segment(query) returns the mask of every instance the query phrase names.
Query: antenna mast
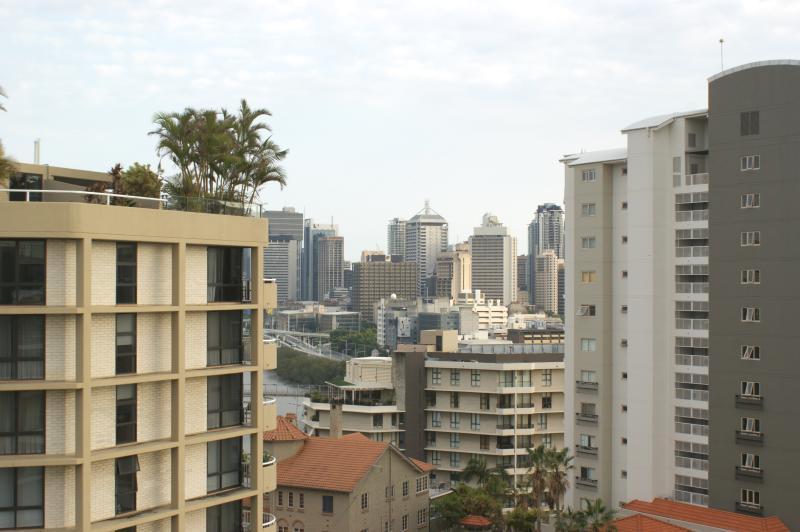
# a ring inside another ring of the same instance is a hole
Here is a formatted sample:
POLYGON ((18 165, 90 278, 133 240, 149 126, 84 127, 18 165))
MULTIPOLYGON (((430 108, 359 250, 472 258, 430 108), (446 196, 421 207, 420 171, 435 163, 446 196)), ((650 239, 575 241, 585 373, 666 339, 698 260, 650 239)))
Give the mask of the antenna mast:
POLYGON ((720 38, 719 40, 720 46, 720 71, 724 70, 723 52, 724 38, 720 38))

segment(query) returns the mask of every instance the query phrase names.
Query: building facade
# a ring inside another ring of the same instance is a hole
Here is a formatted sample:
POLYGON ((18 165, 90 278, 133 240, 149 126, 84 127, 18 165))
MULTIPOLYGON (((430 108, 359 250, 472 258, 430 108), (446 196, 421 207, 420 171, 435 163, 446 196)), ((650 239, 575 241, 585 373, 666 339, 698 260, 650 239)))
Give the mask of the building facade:
POLYGON ((344 286, 344 271, 343 248, 344 244, 343 237, 339 236, 320 236, 316 238, 315 253, 315 271, 316 289, 315 300, 322 301, 330 296, 333 290, 344 286))
POLYGON ((291 207, 287 207, 279 211, 264 211, 263 216, 269 220, 269 243, 264 252, 264 276, 276 279, 278 291, 278 304, 301 299, 301 268, 303 232, 303 213, 298 213, 291 207))
POLYGON ((529 301, 535 301, 535 266, 536 257, 548 249, 553 250, 559 258, 564 258, 564 212, 561 206, 551 203, 546 203, 538 206, 533 219, 528 226, 528 244, 529 278, 527 284, 529 292, 529 301))
POLYGON ((459 294, 472 291, 471 272, 472 267, 470 247, 468 243, 457 243, 452 251, 443 252, 437 258, 435 272, 435 297, 455 299, 459 294))
POLYGON ((353 264, 354 282, 352 297, 353 310, 360 313, 362 319, 366 321, 374 321, 374 305, 384 298, 388 298, 393 294, 401 300, 416 298, 417 288, 417 265, 410 262, 399 262, 399 256, 388 257, 381 255, 367 257, 368 260, 353 264))
POLYGON ((61 196, 52 173, 78 187, 108 180, 108 175, 21 164, 18 171, 38 183, 35 193, 14 193, 1 199, 0 218, 0 343, 0 416, 4 425, 0 461, 0 493, 4 494, 0 517, 1 527, 70 530, 240 530, 246 524, 244 506, 256 511, 258 529, 275 530, 275 519, 263 513, 262 496, 275 488, 275 466, 262 464, 262 432, 275 426, 275 402, 261 396, 265 370, 276 368, 275 345, 262 340, 263 314, 276 306, 275 284, 245 276, 246 271, 263 272, 263 249, 267 244, 267 221, 245 216, 201 214, 162 209, 165 200, 137 200, 132 207, 85 203, 83 194, 61 196))
POLYGON ((517 296, 516 247, 516 238, 508 234, 508 229, 501 224, 496 216, 486 213, 483 218, 482 225, 474 229, 474 233, 470 238, 470 246, 472 257, 472 286, 474 290, 479 290, 488 298, 500 301, 503 305, 508 305, 515 301, 517 296))
POLYGON ((448 225, 446 220, 432 209, 426 200, 425 207, 406 223, 406 238, 405 261, 416 263, 418 275, 418 295, 425 296, 434 291, 435 287, 429 287, 430 279, 435 273, 436 260, 440 253, 446 252, 448 247, 448 225))
POLYGON ((406 251, 406 219, 395 218, 390 220, 387 229, 387 254, 391 256, 400 256, 402 261, 405 259, 406 251))
POLYGON ((317 300, 317 296, 319 292, 319 280, 317 268, 318 260, 317 255, 318 239, 322 237, 336 236, 338 229, 337 225, 317 224, 310 219, 304 220, 304 231, 302 261, 301 294, 303 300, 317 300))
POLYGON ((536 298, 535 304, 538 309, 547 313, 558 313, 559 305, 559 260, 554 250, 548 249, 536 257, 536 281, 537 285, 535 291, 536 298))

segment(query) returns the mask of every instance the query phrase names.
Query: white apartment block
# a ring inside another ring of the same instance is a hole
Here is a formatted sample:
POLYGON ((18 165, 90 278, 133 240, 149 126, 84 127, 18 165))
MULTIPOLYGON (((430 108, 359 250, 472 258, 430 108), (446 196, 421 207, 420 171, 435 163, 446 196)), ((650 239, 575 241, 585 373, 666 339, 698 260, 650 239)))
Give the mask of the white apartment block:
POLYGON ((262 462, 262 432, 275 427, 275 401, 262 397, 263 371, 276 368, 275 346, 262 341, 263 313, 275 307, 275 285, 242 275, 247 271, 262 273, 267 221, 249 217, 180 212, 164 209, 161 200, 135 207, 85 203, 83 193, 65 197, 54 190, 65 183, 107 181, 108 175, 35 165, 19 165, 19 172, 39 178, 36 194, 0 192, 0 434, 0 529, 28 528, 67 531, 192 531, 275 530, 275 519, 263 512, 263 496, 275 489, 275 465, 262 462))
POLYGON ((536 257, 535 300, 535 304, 540 310, 550 313, 558 313, 558 304, 559 286, 558 279, 559 259, 555 251, 550 249, 546 250, 536 257))
POLYGON ((659 116, 638 122, 624 129, 628 148, 564 156, 566 183, 566 344, 565 348, 567 411, 576 413, 565 429, 567 445, 576 449, 575 476, 567 501, 575 508, 582 498, 601 498, 612 507, 623 501, 664 497, 706 506, 708 498, 708 231, 707 116, 705 110, 659 116))

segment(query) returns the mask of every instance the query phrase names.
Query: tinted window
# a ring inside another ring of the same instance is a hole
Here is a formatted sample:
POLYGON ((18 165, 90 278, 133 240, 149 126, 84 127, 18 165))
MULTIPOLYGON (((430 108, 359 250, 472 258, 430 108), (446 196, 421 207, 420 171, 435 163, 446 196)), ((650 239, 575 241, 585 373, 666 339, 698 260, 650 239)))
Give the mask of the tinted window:
POLYGON ((0 304, 7 305, 40 305, 45 303, 45 242, 41 240, 0 240, 0 304))
POLYGON ((117 304, 135 304, 137 300, 137 243, 117 242, 116 297, 117 304))
POLYGON ((44 316, 38 315, 29 315, 9 316, 0 316, 0 380, 23 379, 42 379, 44 375, 44 316))
POLYGON ((240 302, 243 298, 243 248, 229 247, 209 247, 207 253, 208 302, 240 302))

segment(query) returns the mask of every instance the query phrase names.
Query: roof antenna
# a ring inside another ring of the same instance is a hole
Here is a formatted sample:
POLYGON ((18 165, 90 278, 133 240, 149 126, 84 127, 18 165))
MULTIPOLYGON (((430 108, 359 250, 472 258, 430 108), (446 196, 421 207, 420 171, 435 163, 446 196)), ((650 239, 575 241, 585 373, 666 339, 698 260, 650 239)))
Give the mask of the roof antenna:
POLYGON ((719 40, 720 46, 720 67, 721 71, 724 70, 723 53, 724 38, 720 38, 719 40))

